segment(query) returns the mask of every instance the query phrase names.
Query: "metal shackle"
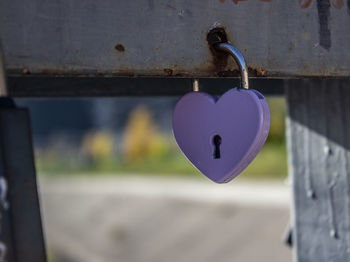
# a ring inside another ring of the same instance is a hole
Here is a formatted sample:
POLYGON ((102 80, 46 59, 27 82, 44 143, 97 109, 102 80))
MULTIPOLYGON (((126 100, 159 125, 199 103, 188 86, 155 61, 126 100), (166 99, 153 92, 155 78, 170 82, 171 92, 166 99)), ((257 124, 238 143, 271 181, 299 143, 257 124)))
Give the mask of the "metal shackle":
POLYGON ((219 44, 215 44, 214 48, 220 51, 223 51, 228 53, 233 57, 235 61, 238 65, 241 73, 241 88, 249 89, 248 74, 248 72, 244 57, 243 56, 242 54, 238 49, 231 45, 227 43, 217 43, 219 44))

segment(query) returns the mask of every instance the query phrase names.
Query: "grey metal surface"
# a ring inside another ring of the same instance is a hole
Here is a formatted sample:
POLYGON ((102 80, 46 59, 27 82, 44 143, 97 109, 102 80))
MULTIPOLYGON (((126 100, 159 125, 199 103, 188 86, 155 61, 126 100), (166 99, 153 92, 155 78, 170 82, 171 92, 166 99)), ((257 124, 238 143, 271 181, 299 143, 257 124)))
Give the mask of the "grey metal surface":
POLYGON ((310 261, 327 262, 339 262, 350 261, 350 165, 350 89, 347 81, 321 80, 304 80, 302 81, 288 81, 287 95, 289 115, 288 120, 288 136, 290 159, 290 170, 293 177, 294 199, 294 227, 293 243, 298 262, 310 261))
POLYGON ((3 42, 8 69, 11 73, 56 74, 143 76, 199 76, 238 75, 236 71, 227 71, 236 68, 233 61, 223 59, 220 63, 216 64, 206 41, 207 32, 213 27, 224 26, 229 39, 234 46, 241 50, 246 59, 252 75, 261 76, 350 76, 350 52, 345 51, 350 44, 350 1, 308 0, 277 1, 255 0, 239 1, 217 0, 188 1, 184 0, 164 1, 158 0, 138 1, 92 0, 50 1, 34 0, 30 1, 12 0, 1 0, 0 5, 0 32, 3 42))
POLYGON ((10 256, 7 261, 26 262, 46 262, 46 257, 42 229, 38 197, 37 192, 35 171, 31 139, 31 135, 28 111, 24 109, 8 109, 0 108, 0 141, 4 166, 4 172, 8 182, 9 189, 8 196, 8 200, 10 204, 9 215, 5 222, 8 227, 6 230, 11 236, 8 243, 10 247, 10 256))

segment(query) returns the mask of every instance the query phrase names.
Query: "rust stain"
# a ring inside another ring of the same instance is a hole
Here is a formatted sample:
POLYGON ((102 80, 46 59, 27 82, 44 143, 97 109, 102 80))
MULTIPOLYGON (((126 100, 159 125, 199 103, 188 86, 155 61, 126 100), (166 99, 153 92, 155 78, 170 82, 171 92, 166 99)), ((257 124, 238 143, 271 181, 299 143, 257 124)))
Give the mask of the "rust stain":
POLYGON ((165 75, 168 76, 172 76, 173 74, 173 70, 168 68, 166 68, 163 70, 165 75))
MULTIPOLYGON (((249 66, 248 69, 248 73, 249 77, 263 77, 267 76, 267 70, 260 67, 253 67, 249 66)), ((236 69, 232 69, 234 70, 226 70, 217 72, 217 76, 222 77, 240 77, 241 75, 240 70, 236 69)))
MULTIPOLYGON (((208 46, 212 55, 212 66, 207 68, 208 72, 213 73, 220 77, 237 77, 241 75, 240 70, 236 69, 232 69, 228 70, 227 68, 229 55, 227 53, 218 51, 213 48, 214 45, 218 43, 224 43, 228 42, 227 35, 225 31, 225 28, 221 27, 216 27, 208 32, 207 37, 208 46)), ((248 75, 251 77, 263 77, 267 75, 267 70, 263 68, 259 67, 248 66, 248 75)))
POLYGON ((259 67, 248 67, 248 75, 251 77, 265 77, 267 73, 267 70, 263 68, 259 67))
MULTIPOLYGON (((163 71, 170 68, 151 68, 147 71, 137 71, 133 68, 125 67, 117 67, 112 71, 82 70, 75 70, 71 68, 67 68, 65 69, 61 68, 39 69, 34 71, 30 71, 27 75, 23 75, 23 68, 14 69, 8 69, 7 72, 8 76, 13 77, 21 76, 26 77, 36 76, 47 77, 47 76, 52 77, 156 77, 171 78, 184 77, 188 78, 201 77, 240 77, 240 71, 236 68, 229 69, 225 67, 222 71, 217 71, 208 60, 208 63, 203 64, 202 66, 196 67, 181 68, 175 69, 177 65, 171 65, 175 67, 169 71, 163 71), (169 74, 172 70, 172 75, 169 74)), ((292 74, 286 74, 282 71, 269 71, 266 67, 262 67, 257 64, 250 64, 248 71, 249 77, 298 77, 346 77, 346 74, 341 74, 336 67, 329 67, 321 69, 311 69, 309 64, 305 63, 299 71, 292 74)))
POLYGON ((223 71, 227 65, 228 61, 228 54, 223 52, 219 52, 213 48, 214 44, 222 42, 223 43, 228 42, 227 35, 224 28, 222 27, 216 27, 208 32, 207 37, 207 39, 208 47, 212 56, 213 71, 218 72, 223 71))
POLYGON ((119 44, 115 45, 115 49, 119 52, 124 52, 125 50, 125 48, 123 44, 117 43, 119 44))

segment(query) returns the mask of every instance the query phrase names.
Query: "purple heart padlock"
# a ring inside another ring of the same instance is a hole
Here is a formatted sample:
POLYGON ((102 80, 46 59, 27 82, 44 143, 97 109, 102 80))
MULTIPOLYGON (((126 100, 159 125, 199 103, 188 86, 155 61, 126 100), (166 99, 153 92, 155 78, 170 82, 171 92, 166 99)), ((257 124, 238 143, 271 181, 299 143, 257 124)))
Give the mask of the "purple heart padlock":
MULTIPOLYGON (((220 183, 224 183, 230 181, 245 169, 250 163, 261 149, 267 138, 270 126, 270 111, 266 100, 262 94, 255 90, 250 90, 246 88, 235 88, 228 91, 218 99, 215 97, 203 92, 191 92, 182 97, 176 105, 173 114, 173 130, 174 136, 179 146, 185 155, 194 166, 202 173, 215 182, 220 183)), ((248 87, 248 78, 243 57, 238 50, 228 44, 223 44, 222 50, 229 51, 239 63, 242 74, 242 87, 248 87)))

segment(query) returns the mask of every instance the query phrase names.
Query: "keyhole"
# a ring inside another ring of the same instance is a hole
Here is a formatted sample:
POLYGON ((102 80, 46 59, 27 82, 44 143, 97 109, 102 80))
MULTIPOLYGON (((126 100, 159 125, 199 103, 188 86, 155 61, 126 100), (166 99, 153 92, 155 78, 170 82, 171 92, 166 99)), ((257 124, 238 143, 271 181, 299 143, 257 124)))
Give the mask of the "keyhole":
POLYGON ((214 155, 214 159, 220 159, 221 155, 220 151, 221 137, 222 136, 216 135, 213 138, 212 143, 213 141, 214 148, 214 152, 213 157, 214 155))

